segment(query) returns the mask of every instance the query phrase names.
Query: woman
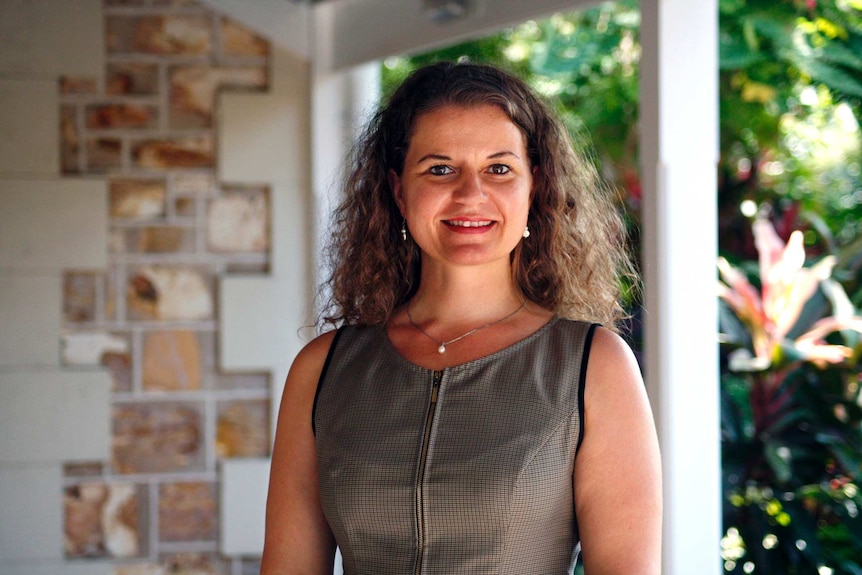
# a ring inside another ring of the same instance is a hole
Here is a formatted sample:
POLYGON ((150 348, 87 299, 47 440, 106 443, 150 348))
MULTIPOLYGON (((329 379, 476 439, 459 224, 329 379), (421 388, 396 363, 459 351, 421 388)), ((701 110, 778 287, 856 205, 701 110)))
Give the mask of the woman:
POLYGON ((636 362, 618 335, 620 274, 629 274, 620 219, 590 164, 574 153, 560 123, 521 81, 488 65, 440 63, 412 73, 372 121, 357 150, 337 217, 329 323, 344 326, 313 339, 297 356, 286 381, 273 454, 262 573, 331 574, 337 544, 348 574, 462 573, 569 574, 580 550, 587 575, 660 573, 661 508, 660 465, 654 425, 636 362))

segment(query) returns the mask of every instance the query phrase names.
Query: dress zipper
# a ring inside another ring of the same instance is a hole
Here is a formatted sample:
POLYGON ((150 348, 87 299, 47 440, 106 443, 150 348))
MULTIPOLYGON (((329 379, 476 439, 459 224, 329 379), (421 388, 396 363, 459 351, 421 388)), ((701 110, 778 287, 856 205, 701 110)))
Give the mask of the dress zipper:
POLYGON ((417 530, 417 557, 415 571, 415 575, 420 575, 425 544, 425 534, 423 492, 423 486, 428 447, 430 440, 430 434, 434 417, 439 389, 444 371, 433 371, 431 396, 427 413, 417 479, 416 500, 417 530))

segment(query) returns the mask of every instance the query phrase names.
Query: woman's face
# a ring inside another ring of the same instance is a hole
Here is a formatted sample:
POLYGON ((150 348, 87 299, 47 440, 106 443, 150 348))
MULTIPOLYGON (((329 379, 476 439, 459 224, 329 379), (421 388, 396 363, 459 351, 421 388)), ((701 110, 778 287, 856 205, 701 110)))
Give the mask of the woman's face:
POLYGON ((415 120, 402 174, 389 173, 396 201, 406 221, 410 235, 423 252, 423 258, 459 265, 474 265, 504 261, 508 265, 510 253, 522 239, 530 204, 533 181, 523 133, 498 106, 491 105, 474 106, 446 106, 421 115, 415 120))

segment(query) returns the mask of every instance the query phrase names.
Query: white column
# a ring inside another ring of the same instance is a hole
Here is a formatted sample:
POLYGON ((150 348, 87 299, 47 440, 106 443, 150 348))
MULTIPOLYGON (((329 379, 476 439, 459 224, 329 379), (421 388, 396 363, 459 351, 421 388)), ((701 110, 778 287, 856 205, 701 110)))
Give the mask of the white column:
POLYGON ((717 64, 717 0, 642 0, 641 153, 644 191, 643 220, 643 265, 646 294, 646 360, 647 384, 656 415, 663 460, 665 513, 663 573, 667 575, 720 574, 721 499, 716 284, 717 225, 716 180, 718 111, 717 64))
MULTIPOLYGON (((314 232, 315 237, 314 266, 317 281, 324 279, 328 272, 324 268, 323 249, 329 239, 331 218, 334 210, 340 201, 340 189, 345 159, 359 133, 376 109, 380 92, 380 65, 378 61, 336 71, 323 70, 317 65, 313 73, 311 101, 312 115, 312 173, 314 232)), ((317 22, 318 33, 326 34, 326 22, 317 22)))

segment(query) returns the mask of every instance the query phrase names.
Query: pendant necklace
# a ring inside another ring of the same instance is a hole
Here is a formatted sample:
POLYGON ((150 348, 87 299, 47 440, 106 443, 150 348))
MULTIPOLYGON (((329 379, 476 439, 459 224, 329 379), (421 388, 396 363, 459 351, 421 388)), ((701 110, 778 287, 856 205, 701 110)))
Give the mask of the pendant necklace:
POLYGON ((447 346, 477 332, 503 322, 518 313, 526 305, 523 301, 520 306, 512 312, 500 319, 475 328, 455 338, 445 341, 438 340, 429 334, 414 321, 410 313, 410 305, 408 301, 406 309, 406 313, 409 323, 415 328, 438 345, 437 350, 439 354, 444 354, 447 346))

